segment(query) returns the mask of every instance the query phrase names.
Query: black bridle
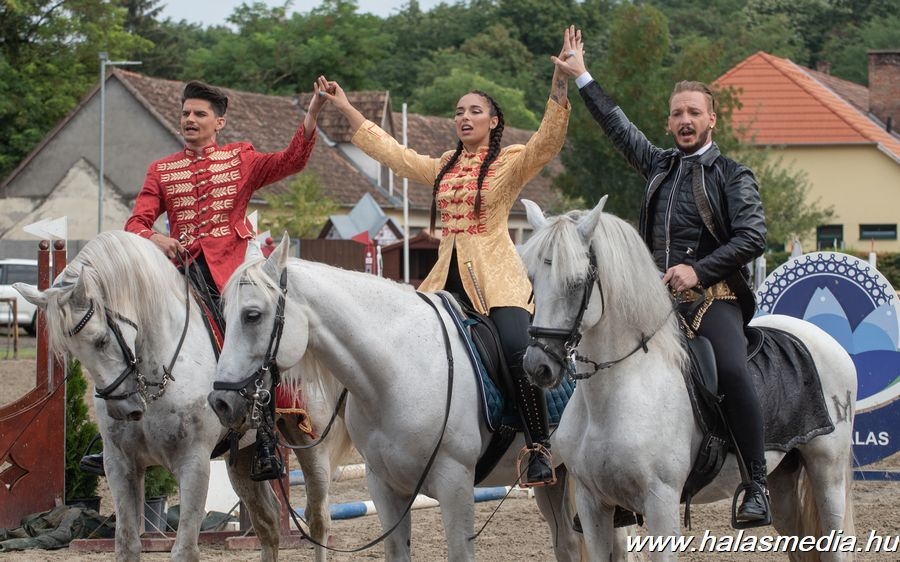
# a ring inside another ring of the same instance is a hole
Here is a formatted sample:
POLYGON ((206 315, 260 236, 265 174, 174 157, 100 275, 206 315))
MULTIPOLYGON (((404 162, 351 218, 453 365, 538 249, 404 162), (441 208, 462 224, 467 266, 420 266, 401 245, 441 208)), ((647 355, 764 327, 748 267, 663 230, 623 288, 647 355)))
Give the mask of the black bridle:
MULTIPOLYGON (((536 326, 529 327, 530 342, 528 346, 538 348, 561 365, 567 375, 573 380, 579 380, 588 379, 600 371, 607 369, 623 361, 640 350, 648 354, 647 343, 663 325, 665 320, 648 336, 642 333, 637 346, 625 355, 615 360, 603 362, 597 362, 577 352, 577 347, 581 340, 582 336, 580 328, 584 315, 590 303, 591 296, 595 283, 600 294, 601 306, 605 312, 605 300, 602 283, 599 277, 596 257, 592 245, 588 250, 589 266, 588 273, 584 283, 580 308, 570 329, 549 328, 536 326), (563 342, 564 355, 560 355, 550 345, 540 342, 540 338, 563 342), (576 363, 590 364, 593 368, 591 371, 578 373, 576 363)), ((546 265, 552 265, 551 260, 545 260, 546 265)), ((669 314, 675 311, 673 307, 669 314)))
POLYGON ((283 268, 279 281, 279 292, 273 326, 265 356, 260 367, 246 378, 236 382, 214 381, 213 386, 214 390, 236 391, 245 399, 251 402, 251 426, 256 429, 264 416, 262 408, 267 406, 274 410, 274 403, 272 399, 273 389, 280 381, 280 372, 277 365, 277 358, 284 327, 287 285, 287 268, 283 268), (265 378, 267 374, 272 374, 267 387, 265 378))
MULTIPOLYGON (((123 336, 116 319, 130 326, 137 332, 138 324, 117 312, 106 310, 106 322, 120 348, 125 364, 124 369, 112 383, 102 388, 95 388, 95 396, 104 400, 124 400, 136 394, 140 394, 146 402, 151 402, 163 397, 169 382, 175 380, 172 374, 173 368, 185 340, 189 325, 191 300, 189 280, 187 270, 189 266, 185 263, 185 292, 186 312, 185 321, 179 342, 168 365, 163 365, 163 379, 159 382, 150 382, 138 368, 142 360, 128 345, 123 336), (112 394, 121 385, 133 374, 137 382, 135 391, 112 394), (159 388, 158 392, 152 393, 148 392, 151 387, 159 388)), ((93 299, 89 299, 89 308, 82 317, 68 332, 69 337, 75 336, 84 328, 95 313, 95 307, 93 299)))

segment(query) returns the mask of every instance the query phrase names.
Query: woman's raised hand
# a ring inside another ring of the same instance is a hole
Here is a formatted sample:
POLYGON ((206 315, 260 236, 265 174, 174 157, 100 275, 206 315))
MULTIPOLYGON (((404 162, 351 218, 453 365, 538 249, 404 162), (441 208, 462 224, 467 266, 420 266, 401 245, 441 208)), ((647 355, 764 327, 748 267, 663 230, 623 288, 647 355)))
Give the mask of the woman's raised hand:
POLYGON ((557 68, 565 74, 571 77, 576 77, 587 71, 584 61, 584 49, 581 31, 573 25, 569 25, 564 31, 563 46, 558 57, 553 55, 551 59, 557 68))

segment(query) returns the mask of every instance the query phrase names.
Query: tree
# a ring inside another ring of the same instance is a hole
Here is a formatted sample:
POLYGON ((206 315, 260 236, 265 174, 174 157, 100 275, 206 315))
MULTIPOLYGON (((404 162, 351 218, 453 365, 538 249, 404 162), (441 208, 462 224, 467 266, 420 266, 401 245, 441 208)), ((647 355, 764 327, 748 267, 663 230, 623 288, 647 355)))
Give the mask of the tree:
POLYGON ((460 97, 468 91, 479 90, 486 92, 496 101, 503 111, 506 124, 515 127, 533 130, 537 128, 541 120, 525 106, 523 91, 517 89, 504 87, 480 75, 457 68, 453 68, 448 75, 435 79, 431 85, 415 90, 412 97, 417 100, 410 105, 410 111, 421 114, 450 116, 460 97))
POLYGON ((331 214, 337 212, 338 204, 332 200, 323 196, 321 183, 316 175, 310 171, 305 171, 291 180, 288 185, 288 192, 281 194, 261 193, 269 208, 260 215, 260 229, 276 233, 287 231, 292 238, 316 237, 331 214))
POLYGON ((104 0, 81 0, 77 2, 61 2, 57 0, 33 0, 28 2, 12 1, 0 3, 0 148, 0 177, 6 177, 22 159, 79 101, 97 82, 99 69, 98 52, 107 51, 112 60, 148 44, 144 39, 126 32, 123 27, 124 10, 104 0))

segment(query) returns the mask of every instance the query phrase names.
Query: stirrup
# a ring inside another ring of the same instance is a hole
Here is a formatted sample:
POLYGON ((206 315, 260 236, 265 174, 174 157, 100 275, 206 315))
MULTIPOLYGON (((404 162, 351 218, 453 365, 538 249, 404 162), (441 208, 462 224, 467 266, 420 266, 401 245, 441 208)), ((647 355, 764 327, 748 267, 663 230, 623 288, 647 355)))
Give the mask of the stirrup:
POLYGON ((767 488, 754 481, 747 483, 742 482, 738 486, 733 497, 731 509, 732 517, 731 524, 734 529, 743 529, 767 526, 772 524, 771 509, 768 492, 767 488), (737 517, 738 503, 738 498, 742 492, 746 493, 751 490, 758 491, 761 495, 765 509, 765 513, 762 519, 746 521, 739 521, 737 517))
POLYGON ((256 481, 260 481, 271 480, 281 478, 283 471, 283 464, 281 460, 280 455, 275 446, 271 435, 260 432, 257 436, 256 448, 252 460, 250 476, 251 480, 256 481))
POLYGON ((552 460, 552 455, 549 449, 541 443, 535 443, 531 446, 526 445, 522 448, 517 456, 516 467, 516 472, 518 476, 518 480, 517 485, 521 488, 529 488, 553 485, 557 482, 556 472, 552 460), (544 480, 531 482, 527 480, 527 472, 531 462, 531 455, 534 454, 544 458, 551 473, 549 480, 544 480), (523 468, 523 459, 525 459, 524 471, 523 468), (525 475, 525 480, 521 477, 525 475))

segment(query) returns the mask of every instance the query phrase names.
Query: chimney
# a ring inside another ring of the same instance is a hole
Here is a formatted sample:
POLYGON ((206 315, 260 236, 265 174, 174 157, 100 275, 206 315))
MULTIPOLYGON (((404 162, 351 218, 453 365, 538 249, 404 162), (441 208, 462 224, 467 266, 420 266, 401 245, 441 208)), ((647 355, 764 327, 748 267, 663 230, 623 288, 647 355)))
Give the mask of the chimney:
POLYGON ((873 50, 868 53, 869 109, 872 114, 886 125, 889 132, 900 124, 900 49, 892 50, 873 50))

